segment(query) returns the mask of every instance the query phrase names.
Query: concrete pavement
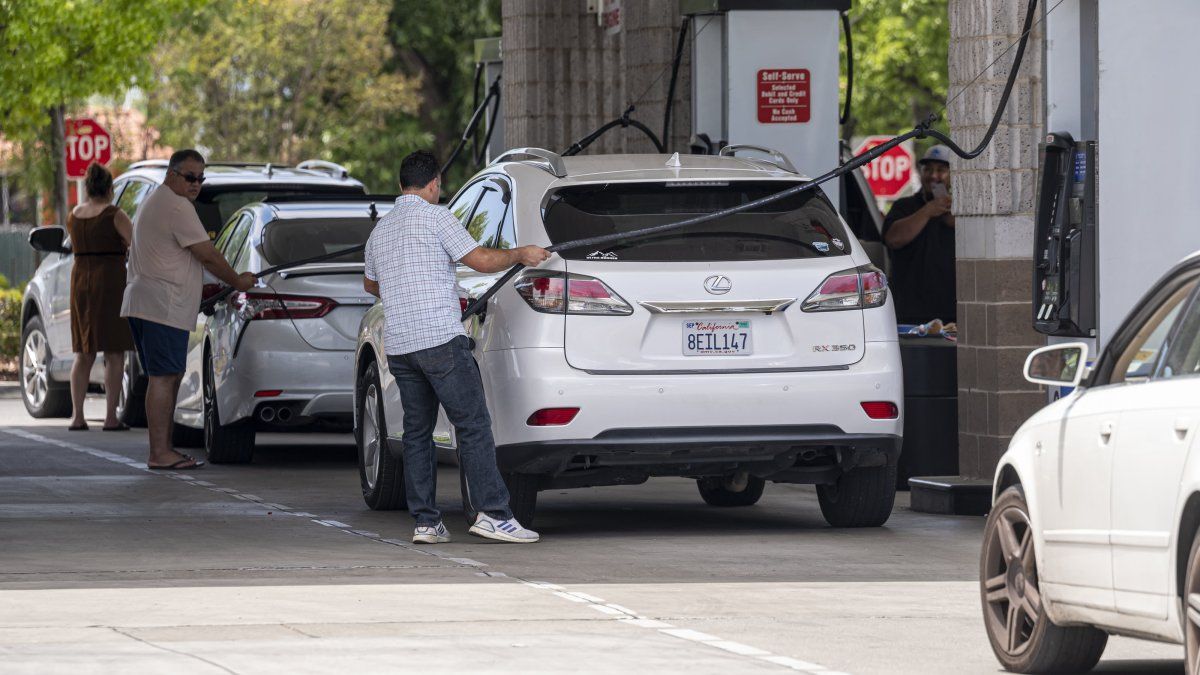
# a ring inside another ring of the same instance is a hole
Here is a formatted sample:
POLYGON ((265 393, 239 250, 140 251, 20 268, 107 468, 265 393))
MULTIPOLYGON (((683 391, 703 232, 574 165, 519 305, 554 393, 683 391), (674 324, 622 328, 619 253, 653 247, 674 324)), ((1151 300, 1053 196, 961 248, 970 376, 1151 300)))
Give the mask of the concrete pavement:
MULTIPOLYGON (((982 520, 918 515, 901 504, 885 529, 841 531, 824 526, 812 489, 771 484, 757 507, 721 510, 704 506, 692 481, 660 479, 638 486, 542 493, 537 525, 545 540, 534 546, 495 545, 465 535, 454 469, 444 467, 438 489, 455 542, 430 548, 410 545, 411 521, 405 512, 370 512, 360 500, 354 452, 343 437, 270 437, 252 465, 163 474, 144 471, 145 433, 65 432, 65 420, 31 421, 17 400, 0 397, 0 672, 326 672, 333 670, 452 672, 651 671, 673 672, 954 673, 998 671, 984 635, 974 580, 982 520)), ((1177 673, 1182 670, 1179 647, 1113 638, 1100 669, 1109 672, 1177 673)))

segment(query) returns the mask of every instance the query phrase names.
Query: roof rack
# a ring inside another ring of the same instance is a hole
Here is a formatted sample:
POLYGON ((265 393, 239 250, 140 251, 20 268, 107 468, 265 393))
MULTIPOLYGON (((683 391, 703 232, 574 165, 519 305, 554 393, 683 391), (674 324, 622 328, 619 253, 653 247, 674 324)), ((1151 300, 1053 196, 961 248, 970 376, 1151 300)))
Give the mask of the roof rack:
POLYGON ((345 179, 349 178, 349 171, 341 165, 328 161, 313 159, 303 161, 296 165, 296 169, 322 172, 336 178, 345 179))
POLYGON ((269 194, 259 201, 269 204, 319 202, 373 202, 388 203, 393 202, 400 196, 393 194, 363 194, 341 193, 319 193, 315 194, 269 194))
POLYGON ((768 162, 781 169, 794 174, 800 174, 787 157, 780 151, 760 146, 752 145, 740 144, 738 145, 729 145, 722 148, 719 152, 719 156, 723 156, 734 157, 740 151, 751 151, 761 153, 767 155, 771 158, 768 162))
POLYGON ((522 161, 511 158, 516 157, 531 157, 535 159, 545 163, 545 166, 540 166, 556 177, 565 177, 567 173, 562 156, 552 151, 534 147, 525 147, 512 149, 500 154, 488 166, 494 165, 506 161, 522 161))

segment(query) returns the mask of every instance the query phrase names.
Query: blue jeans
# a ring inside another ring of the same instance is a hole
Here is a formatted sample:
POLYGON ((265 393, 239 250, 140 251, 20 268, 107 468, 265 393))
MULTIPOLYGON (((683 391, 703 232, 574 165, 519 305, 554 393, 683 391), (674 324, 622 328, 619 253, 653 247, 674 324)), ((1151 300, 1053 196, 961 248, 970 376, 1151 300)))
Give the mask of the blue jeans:
POLYGON ((481 378, 467 336, 458 336, 443 345, 402 355, 388 355, 388 366, 397 383, 403 406, 403 464, 408 506, 418 525, 435 525, 441 518, 436 502, 437 462, 432 436, 440 403, 456 431, 459 459, 468 494, 464 496, 473 509, 501 519, 511 518, 508 492, 497 466, 494 441, 481 378))

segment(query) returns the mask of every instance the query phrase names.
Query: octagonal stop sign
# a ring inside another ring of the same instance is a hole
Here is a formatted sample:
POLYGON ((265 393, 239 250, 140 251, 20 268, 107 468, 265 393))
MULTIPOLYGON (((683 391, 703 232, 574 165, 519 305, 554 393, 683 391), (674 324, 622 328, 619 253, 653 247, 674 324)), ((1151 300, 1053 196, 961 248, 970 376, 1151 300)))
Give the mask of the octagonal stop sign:
MULTIPOLYGON (((912 180, 914 161, 913 153, 910 145, 906 143, 890 149, 882 155, 863 167, 864 174, 875 196, 881 199, 896 199, 908 183, 912 180)), ((890 136, 868 136, 853 152, 856 157, 892 139, 890 136)))
POLYGON ((87 168, 93 161, 106 166, 111 159, 111 138, 108 132, 92 118, 64 119, 65 133, 66 169, 68 178, 79 179, 85 177, 87 168))

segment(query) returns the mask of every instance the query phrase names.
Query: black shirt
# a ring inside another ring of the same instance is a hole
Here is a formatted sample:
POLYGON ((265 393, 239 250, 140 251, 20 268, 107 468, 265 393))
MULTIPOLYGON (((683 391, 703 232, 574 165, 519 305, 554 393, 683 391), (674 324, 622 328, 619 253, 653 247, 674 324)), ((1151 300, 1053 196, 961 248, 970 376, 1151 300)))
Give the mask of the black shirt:
MULTIPOLYGON (((892 265, 889 286, 893 293, 898 321, 902 323, 925 323, 937 317, 947 322, 956 321, 955 243, 955 230, 948 223, 945 215, 930 220, 918 235, 908 244, 898 249, 889 249, 892 265)), ((894 222, 912 215, 921 209, 933 197, 923 192, 896 201, 884 220, 883 231, 885 236, 894 222)))

